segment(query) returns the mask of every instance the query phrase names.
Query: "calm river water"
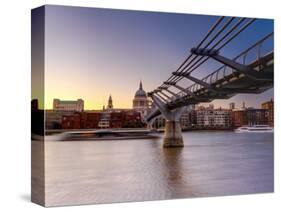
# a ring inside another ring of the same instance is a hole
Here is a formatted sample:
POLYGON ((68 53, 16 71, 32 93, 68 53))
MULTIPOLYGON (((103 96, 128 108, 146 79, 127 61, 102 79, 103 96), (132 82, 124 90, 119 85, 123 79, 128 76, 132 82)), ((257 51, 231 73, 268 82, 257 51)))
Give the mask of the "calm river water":
POLYGON ((273 133, 267 133, 203 132, 183 132, 185 148, 162 149, 162 139, 89 141, 73 141, 67 142, 46 141, 45 146, 46 159, 45 163, 46 205, 70 205, 79 204, 153 200, 215 196, 271 192, 273 191, 273 133))

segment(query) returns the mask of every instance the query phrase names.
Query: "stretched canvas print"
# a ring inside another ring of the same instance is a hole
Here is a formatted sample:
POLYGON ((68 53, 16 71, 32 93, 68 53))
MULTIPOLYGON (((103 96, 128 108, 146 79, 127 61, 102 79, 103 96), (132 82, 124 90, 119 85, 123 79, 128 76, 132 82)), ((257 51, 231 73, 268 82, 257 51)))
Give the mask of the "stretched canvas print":
POLYGON ((267 19, 138 11, 47 5, 31 10, 32 32, 32 99, 31 103, 32 133, 32 201, 44 206, 55 206, 139 201, 265 193, 274 191, 273 165, 274 97, 273 89, 274 61, 274 20, 267 19))

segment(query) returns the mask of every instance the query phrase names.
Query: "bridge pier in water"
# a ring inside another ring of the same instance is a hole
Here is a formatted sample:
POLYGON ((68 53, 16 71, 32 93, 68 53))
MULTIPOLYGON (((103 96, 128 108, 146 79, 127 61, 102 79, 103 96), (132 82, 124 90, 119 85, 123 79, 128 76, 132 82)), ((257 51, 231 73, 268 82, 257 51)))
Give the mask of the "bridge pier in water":
POLYGON ((181 128, 180 121, 174 121, 166 120, 165 128, 164 141, 163 147, 167 148, 172 147, 184 147, 184 145, 181 128))
POLYGON ((183 147, 184 145, 182 134, 182 132, 180 122, 180 118, 182 114, 185 109, 185 107, 175 109, 170 111, 165 105, 159 98, 152 94, 151 97, 163 116, 166 120, 163 145, 164 148, 177 147, 183 147))

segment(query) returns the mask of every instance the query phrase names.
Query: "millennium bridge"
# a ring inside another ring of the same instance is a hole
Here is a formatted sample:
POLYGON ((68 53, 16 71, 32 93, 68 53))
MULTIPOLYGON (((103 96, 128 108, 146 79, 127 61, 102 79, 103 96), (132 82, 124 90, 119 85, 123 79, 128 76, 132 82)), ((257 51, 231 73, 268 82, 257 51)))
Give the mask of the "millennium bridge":
POLYGON ((181 129, 179 120, 184 110, 188 106, 206 102, 210 102, 217 99, 228 99, 238 94, 259 94, 273 87, 274 52, 273 45, 273 32, 268 34, 256 41, 250 46, 245 47, 245 50, 233 58, 229 58, 221 54, 221 50, 235 39, 254 23, 256 19, 227 17, 220 17, 209 30, 198 45, 190 49, 190 54, 179 67, 176 71, 172 72, 170 77, 154 90, 147 94, 152 100, 152 109, 145 118, 149 126, 155 118, 161 115, 165 118, 166 122, 165 126, 164 147, 183 147, 184 145, 181 133, 181 129), (210 60, 214 60, 222 64, 218 69, 201 79, 194 77, 193 72, 200 69, 204 63, 210 60), (266 51, 262 51, 263 46, 268 42, 272 42, 272 48, 266 51), (194 84, 183 86, 183 79, 187 79, 194 84))

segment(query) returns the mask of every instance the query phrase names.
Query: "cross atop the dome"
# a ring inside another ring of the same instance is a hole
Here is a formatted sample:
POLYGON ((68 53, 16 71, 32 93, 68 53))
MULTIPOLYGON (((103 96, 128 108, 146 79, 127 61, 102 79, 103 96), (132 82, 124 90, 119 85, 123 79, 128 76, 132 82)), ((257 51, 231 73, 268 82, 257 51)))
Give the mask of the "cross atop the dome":
POLYGON ((142 90, 143 90, 142 83, 142 81, 140 81, 139 89, 142 90))

